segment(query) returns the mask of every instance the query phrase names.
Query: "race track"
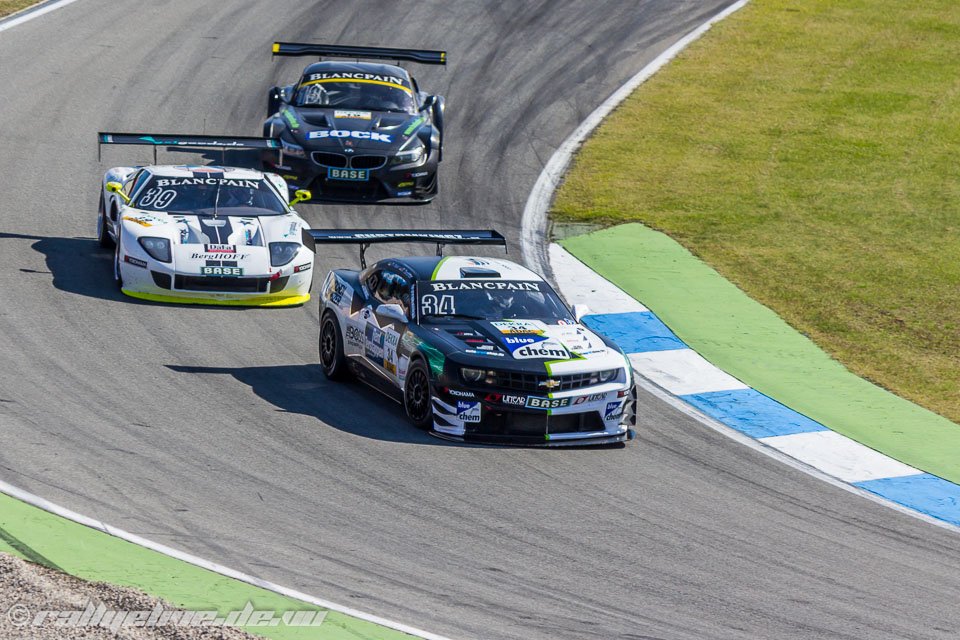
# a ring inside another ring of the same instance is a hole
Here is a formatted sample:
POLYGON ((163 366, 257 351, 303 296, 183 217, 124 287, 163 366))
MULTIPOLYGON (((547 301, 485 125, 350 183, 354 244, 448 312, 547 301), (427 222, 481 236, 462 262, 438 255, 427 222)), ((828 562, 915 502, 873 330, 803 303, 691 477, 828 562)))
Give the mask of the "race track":
MULTIPOLYGON (((316 363, 316 303, 291 311, 163 307, 122 297, 110 281, 110 254, 98 249, 94 236, 98 180, 107 166, 150 160, 149 149, 109 148, 97 165, 95 135, 98 130, 258 134, 270 85, 293 80, 307 59, 271 60, 269 45, 275 39, 448 49, 447 68, 413 68, 421 85, 446 95, 448 125, 440 197, 424 207, 309 206, 303 212, 314 226, 494 227, 515 241, 526 196, 551 152, 593 108, 656 54, 723 7, 729 0, 442 2, 232 2, 82 0, 0 35, 0 478, 68 507, 135 533, 291 587, 456 638, 491 640, 774 638, 955 638, 960 621, 960 540, 954 535, 828 485, 722 437, 649 396, 642 396, 639 439, 622 449, 553 451, 457 446, 427 437, 406 424, 397 406, 364 387, 330 385, 316 363)), ((317 261, 316 279, 330 267, 356 264, 356 251, 339 247, 317 261)))

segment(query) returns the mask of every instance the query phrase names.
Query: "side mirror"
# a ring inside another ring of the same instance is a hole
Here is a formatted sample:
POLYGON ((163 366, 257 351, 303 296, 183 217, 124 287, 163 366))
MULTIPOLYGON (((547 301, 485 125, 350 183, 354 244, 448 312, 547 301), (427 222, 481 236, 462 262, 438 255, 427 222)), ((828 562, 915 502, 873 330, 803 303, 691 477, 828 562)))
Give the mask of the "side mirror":
POLYGON ((110 192, 118 194, 128 205, 132 199, 123 192, 123 187, 121 183, 113 181, 106 183, 106 190, 110 192))
POLYGON ((578 323, 581 322, 583 317, 590 314, 591 312, 588 306, 584 304, 574 304, 572 307, 572 312, 575 319, 578 323))
POLYGON ((378 316, 403 323, 407 323, 407 318, 405 313, 400 305, 392 303, 380 304, 376 309, 375 312, 378 316))
POLYGON ((433 107, 433 106, 436 101, 436 95, 428 95, 424 100, 420 107, 419 111, 425 111, 433 107))
POLYGON ((294 199, 290 202, 290 206, 292 207, 300 202, 305 201, 312 199, 312 193, 308 190, 302 189, 300 190, 296 190, 294 194, 294 199))

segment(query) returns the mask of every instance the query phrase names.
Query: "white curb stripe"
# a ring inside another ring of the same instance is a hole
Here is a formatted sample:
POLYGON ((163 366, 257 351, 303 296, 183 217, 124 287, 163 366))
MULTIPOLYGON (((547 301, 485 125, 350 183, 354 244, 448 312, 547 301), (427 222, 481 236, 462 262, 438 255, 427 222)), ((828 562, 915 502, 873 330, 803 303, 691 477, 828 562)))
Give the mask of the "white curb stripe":
POLYGON ((609 97, 585 119, 552 155, 538 177, 524 208, 521 225, 521 254, 526 265, 536 272, 549 275, 550 263, 544 243, 544 232, 547 228, 547 212, 555 190, 562 178, 576 149, 612 110, 630 95, 634 90, 691 43, 698 39, 716 23, 745 6, 748 0, 739 0, 714 16, 678 41, 648 64, 609 97))
POLYGON ((424 631, 410 626, 325 600, 228 568, 224 566, 150 540, 77 513, 0 480, 0 492, 21 501, 50 513, 176 559, 230 578, 268 590, 275 593, 323 608, 341 613, 426 640, 451 640, 446 637, 424 631))
POLYGON ((679 396, 703 393, 748 389, 747 385, 713 365, 692 349, 684 349, 627 354, 637 372, 672 393, 679 396))
POLYGON ((564 294, 569 301, 589 301, 590 313, 595 314, 645 312, 649 310, 635 299, 607 281, 556 243, 550 243, 549 248, 549 259, 555 271, 567 274, 569 282, 565 282, 564 294))
POLYGON ((760 438, 759 441, 845 482, 857 482, 922 474, 920 470, 904 464, 833 431, 818 431, 788 435, 760 438))
POLYGON ((77 1, 78 0, 58 0, 51 2, 41 3, 32 8, 29 8, 0 21, 0 32, 17 26, 77 1))

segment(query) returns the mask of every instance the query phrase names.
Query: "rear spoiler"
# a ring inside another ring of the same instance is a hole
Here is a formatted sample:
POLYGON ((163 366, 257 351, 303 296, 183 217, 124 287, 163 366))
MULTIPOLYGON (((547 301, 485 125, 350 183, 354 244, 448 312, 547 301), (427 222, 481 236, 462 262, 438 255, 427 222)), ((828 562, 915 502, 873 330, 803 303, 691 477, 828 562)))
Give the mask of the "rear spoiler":
POLYGON ((391 229, 303 229, 302 237, 304 245, 315 252, 315 244, 359 244, 361 268, 366 268, 365 251, 371 244, 390 243, 436 243, 437 255, 442 255, 442 248, 447 244, 470 245, 496 245, 506 247, 506 240, 497 230, 413 230, 391 229))
POLYGON ((217 148, 225 151, 229 149, 278 149, 282 146, 278 139, 246 136, 181 135, 177 134, 122 133, 98 132, 98 161, 100 161, 102 144, 154 146, 154 164, 157 160, 157 147, 217 148))
POLYGON ((273 56, 308 56, 354 58, 381 59, 401 61, 402 60, 425 64, 446 65, 446 51, 373 47, 342 45, 312 44, 281 42, 274 42, 272 48, 273 56))

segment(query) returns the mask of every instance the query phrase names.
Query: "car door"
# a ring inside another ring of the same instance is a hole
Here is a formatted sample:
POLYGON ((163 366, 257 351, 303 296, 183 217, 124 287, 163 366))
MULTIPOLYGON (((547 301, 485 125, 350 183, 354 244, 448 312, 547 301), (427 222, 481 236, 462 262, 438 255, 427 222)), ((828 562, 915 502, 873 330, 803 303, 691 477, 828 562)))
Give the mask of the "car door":
POLYGON ((384 315, 380 308, 385 304, 397 305, 405 312, 405 318, 409 318, 409 307, 411 284, 407 277, 390 267, 382 267, 374 269, 366 275, 364 283, 369 294, 368 302, 361 311, 360 315, 364 322, 364 360, 368 367, 394 382, 398 379, 398 349, 400 338, 406 329, 407 321, 384 315))

